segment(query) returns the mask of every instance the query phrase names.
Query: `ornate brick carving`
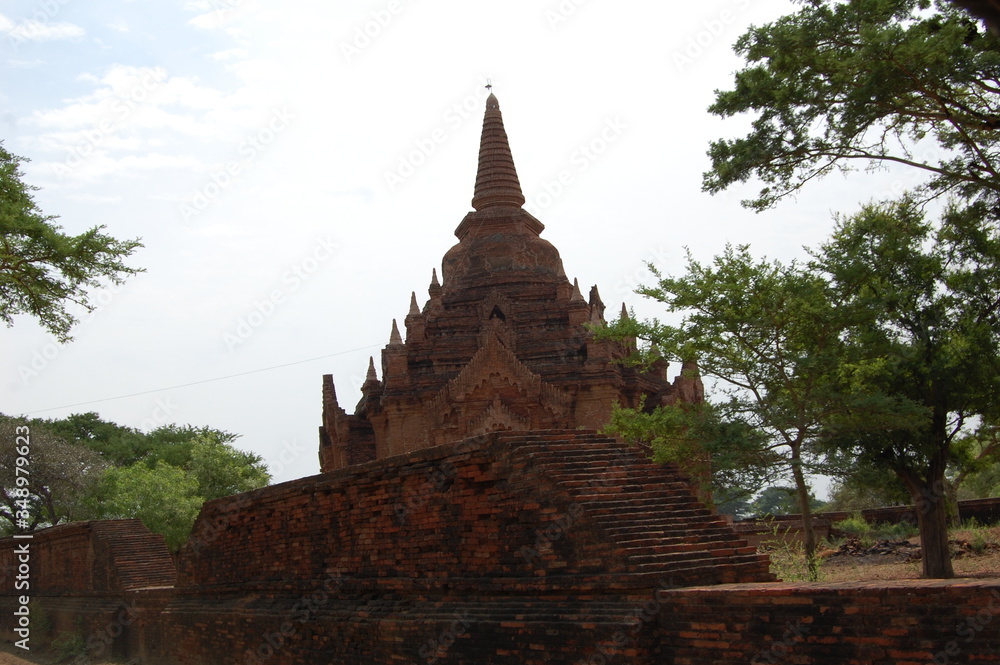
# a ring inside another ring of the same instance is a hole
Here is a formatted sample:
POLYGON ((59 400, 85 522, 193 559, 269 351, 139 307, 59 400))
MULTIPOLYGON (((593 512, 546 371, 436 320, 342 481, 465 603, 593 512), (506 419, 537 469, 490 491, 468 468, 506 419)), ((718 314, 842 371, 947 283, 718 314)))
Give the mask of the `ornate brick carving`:
POLYGON ((701 400, 700 379, 689 371, 672 386, 662 365, 645 372, 614 363, 629 353, 632 345, 596 341, 585 325, 603 325, 605 306, 595 285, 585 300, 577 281, 568 281, 558 250, 540 236, 545 226, 521 207, 524 201, 496 97, 491 94, 487 103, 472 212, 468 213, 454 232, 460 241, 444 255, 440 283, 434 269, 427 302, 421 310, 414 293, 405 320, 407 336, 404 341, 394 320, 382 358, 382 380, 372 366, 353 416, 338 405, 332 384, 325 386, 320 458, 323 471, 331 471, 351 464, 459 440, 471 435, 504 429, 600 428, 605 423, 615 402, 635 407, 643 396, 648 406, 680 400, 701 400))

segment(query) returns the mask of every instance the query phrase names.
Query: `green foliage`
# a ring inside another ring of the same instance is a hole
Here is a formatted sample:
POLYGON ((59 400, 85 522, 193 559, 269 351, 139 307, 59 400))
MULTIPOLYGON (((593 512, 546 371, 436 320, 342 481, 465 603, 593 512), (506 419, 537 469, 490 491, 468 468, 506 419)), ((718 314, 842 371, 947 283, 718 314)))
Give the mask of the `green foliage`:
MULTIPOLYGON (((826 282, 800 265, 754 259, 747 246, 729 247, 708 266, 688 255, 686 273, 679 277, 665 276, 650 266, 659 281, 656 286, 639 288, 637 292, 664 305, 667 312, 684 314, 677 326, 655 320, 640 322, 624 318, 596 333, 607 338, 640 338, 671 360, 690 361, 695 359, 702 374, 719 379, 711 413, 724 432, 738 434, 739 456, 746 469, 754 469, 758 475, 791 477, 806 528, 806 550, 811 557, 817 543, 812 530, 807 475, 813 471, 827 471, 812 449, 833 402, 834 377, 842 343, 826 282)), ((731 451, 731 437, 715 437, 711 449, 713 466, 732 468, 725 458, 731 451)), ((653 425, 661 424, 657 419, 667 409, 654 410, 653 425)), ((705 439, 707 434, 692 427, 696 440, 705 439)), ((635 416, 641 426, 644 416, 635 416)))
POLYGON ((897 541, 906 540, 919 534, 919 530, 914 524, 904 521, 893 524, 882 524, 874 525, 866 521, 859 512, 844 520, 832 524, 832 528, 842 532, 851 537, 858 538, 862 547, 870 547, 880 541, 897 541))
POLYGON ((85 655, 87 650, 86 642, 82 632, 62 632, 51 642, 51 647, 56 654, 60 661, 79 658, 85 655))
POLYGON ((771 521, 771 536, 762 542, 759 550, 766 551, 769 556, 771 572, 781 581, 788 582, 813 582, 822 580, 821 561, 813 554, 807 553, 803 542, 798 538, 789 534, 789 527, 776 521, 771 521))
MULTIPOLYGON (((765 488, 750 505, 751 514, 761 517, 798 514, 801 508, 798 499, 797 489, 794 487, 778 485, 765 488)), ((811 511, 816 511, 826 508, 826 503, 816 498, 811 491, 809 495, 811 511)))
POLYGON ((53 628, 52 619, 48 612, 41 604, 38 599, 33 599, 28 603, 32 632, 32 636, 44 641, 51 633, 53 628))
POLYGON ((961 525, 960 530, 966 532, 969 545, 972 550, 975 554, 983 554, 988 548, 1000 545, 1000 540, 994 530, 987 526, 981 524, 974 518, 970 518, 961 525))
POLYGON ((172 550, 179 549, 189 536, 195 519, 205 499, 198 495, 198 481, 182 469, 161 461, 152 469, 142 463, 127 467, 114 467, 107 472, 100 493, 101 512, 104 519, 138 518, 152 531, 163 535, 172 550))
POLYGON ((197 482, 199 495, 209 500, 257 489, 268 485, 271 479, 262 458, 256 454, 238 450, 209 433, 203 433, 192 441, 190 462, 188 467, 190 476, 197 482))
POLYGON ((126 266, 122 261, 143 245, 137 240, 118 240, 100 232, 105 227, 96 227, 77 236, 65 235, 53 221, 55 217, 42 215, 31 194, 36 188, 24 183, 20 165, 25 160, 6 151, 0 142, 0 319, 11 326, 15 315, 28 314, 34 317, 52 334, 64 342, 70 339, 69 331, 78 319, 66 309, 70 305, 78 305, 88 312, 94 309, 87 291, 104 283, 120 284, 141 270, 126 266))
POLYGON ((833 294, 843 314, 845 346, 838 379, 846 407, 827 426, 828 440, 839 452, 854 459, 859 467, 890 468, 900 477, 916 501, 922 490, 943 485, 946 465, 965 455, 961 441, 977 418, 995 419, 1000 405, 996 399, 1000 391, 1000 235, 995 224, 969 215, 967 210, 949 209, 937 229, 927 223, 915 202, 905 198, 900 202, 866 205, 857 215, 839 220, 833 238, 817 252, 814 267, 829 278, 833 294))
POLYGON ((647 412, 643 409, 628 409, 615 406, 609 425, 604 429, 607 433, 651 448, 655 462, 676 464, 691 477, 697 479, 709 479, 709 493, 718 500, 732 502, 752 494, 773 475, 770 461, 771 455, 762 448, 763 442, 759 433, 739 421, 723 421, 718 408, 710 404, 685 404, 664 406, 647 412))
POLYGON ((830 503, 824 508, 829 511, 857 511, 888 506, 908 504, 913 500, 906 487, 893 471, 885 467, 863 466, 859 467, 845 462, 841 465, 851 469, 850 474, 833 480, 830 490, 830 503))
POLYGON ((0 534, 28 531, 80 518, 85 514, 87 498, 95 489, 107 466, 98 455, 85 447, 67 442, 43 426, 27 425, 24 421, 0 415, 0 484, 0 534), (26 521, 20 528, 21 518, 26 521), (22 468, 22 460, 27 462, 22 468))
MULTIPOLYGON (((33 519, 29 529, 67 520, 139 518, 153 531, 163 534, 172 548, 183 544, 204 501, 264 487, 271 479, 261 456, 232 447, 235 435, 223 431, 189 426, 167 425, 147 433, 103 421, 95 412, 54 420, 16 421, 0 416, 0 437, 13 441, 16 423, 29 425, 32 439, 32 479, 38 482, 31 499, 33 519)), ((6 519, 8 532, 12 527, 15 503, 9 488, 14 487, 15 450, 0 447, 0 520, 6 519)))
POLYGON ((920 516, 924 576, 952 577, 946 534, 948 509, 955 490, 947 484, 946 470, 969 460, 960 443, 975 419, 997 423, 1000 388, 1000 243, 996 222, 1000 201, 1000 173, 997 169, 1000 120, 1000 43, 957 8, 924 0, 803 0, 801 10, 744 34, 734 48, 749 64, 736 75, 734 90, 718 92, 710 111, 725 118, 745 112, 755 116, 748 136, 714 141, 709 149, 713 169, 704 175, 704 189, 713 193, 755 177, 765 185, 756 198, 743 203, 759 212, 816 178, 860 163, 874 169, 899 163, 921 170, 928 178, 900 201, 870 204, 851 217, 839 219, 832 239, 822 246, 804 272, 824 284, 826 306, 815 311, 829 326, 816 354, 829 409, 819 415, 812 439, 823 441, 830 460, 850 461, 850 470, 890 468, 907 488, 920 516), (924 206, 935 198, 946 205, 938 226, 924 220, 924 206))
POLYGON ((925 197, 955 195, 967 203, 994 207, 1000 198, 998 155, 1000 44, 995 36, 983 31, 962 11, 938 2, 932 10, 927 0, 803 0, 801 10, 749 31, 733 47, 748 65, 736 74, 733 90, 718 91, 711 112, 724 118, 749 113, 755 118, 750 133, 743 138, 714 140, 709 151, 713 167, 704 177, 704 190, 715 193, 755 177, 765 184, 757 196, 743 204, 757 210, 766 209, 817 177, 858 164, 874 167, 898 164, 919 168, 929 176, 918 192, 925 197))
POLYGON ((975 434, 957 439, 953 446, 953 474, 950 480, 955 489, 955 500, 1000 497, 1000 428, 989 422, 981 425, 975 434))

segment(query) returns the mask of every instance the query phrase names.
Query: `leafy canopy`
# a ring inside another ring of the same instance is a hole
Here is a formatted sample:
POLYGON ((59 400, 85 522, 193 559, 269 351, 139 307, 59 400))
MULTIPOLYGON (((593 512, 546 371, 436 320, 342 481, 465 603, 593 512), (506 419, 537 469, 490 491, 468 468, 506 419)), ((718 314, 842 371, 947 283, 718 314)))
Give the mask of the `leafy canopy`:
POLYGON ((6 151, 0 141, 0 320, 11 326, 15 315, 26 314, 33 316, 52 334, 64 342, 71 339, 69 332, 78 319, 68 309, 75 304, 88 312, 94 310, 87 290, 100 286, 105 281, 115 284, 122 284, 126 277, 143 271, 126 265, 122 261, 143 245, 137 240, 118 240, 101 232, 103 226, 96 227, 76 236, 65 235, 53 221, 55 217, 42 214, 31 193, 38 188, 25 184, 20 166, 24 159, 6 151))
POLYGON ((1000 154, 998 150, 1000 119, 1000 40, 979 28, 966 13, 944 2, 932 6, 927 0, 802 0, 802 10, 751 30, 738 40, 734 49, 749 65, 736 74, 733 90, 718 91, 710 112, 724 118, 750 113, 754 118, 751 133, 741 138, 715 140, 710 146, 711 170, 704 175, 703 188, 713 194, 755 177, 765 184, 757 196, 743 204, 762 211, 821 175, 862 165, 872 168, 893 163, 919 168, 929 176, 916 193, 923 197, 953 196, 991 211, 1000 203, 1000 154))
MULTIPOLYGON (((163 534, 172 548, 179 547, 188 536, 203 502, 268 486, 271 477, 261 456, 231 446, 237 435, 207 427, 168 425, 146 433, 101 419, 95 412, 58 419, 25 421, 0 415, 0 436, 13 443, 17 426, 29 429, 32 443, 27 504, 30 516, 27 531, 71 520, 139 518, 153 531, 163 534)), ((16 523, 16 512, 21 509, 15 468, 18 460, 14 445, 0 449, 0 532, 12 532, 16 523)))

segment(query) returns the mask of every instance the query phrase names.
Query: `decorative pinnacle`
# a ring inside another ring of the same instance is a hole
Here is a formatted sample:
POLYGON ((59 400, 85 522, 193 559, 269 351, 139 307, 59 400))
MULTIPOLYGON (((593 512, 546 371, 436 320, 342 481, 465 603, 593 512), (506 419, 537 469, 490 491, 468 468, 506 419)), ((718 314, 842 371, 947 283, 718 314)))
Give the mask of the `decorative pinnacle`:
POLYGON ((480 146, 479 162, 474 195, 472 205, 477 211, 492 207, 503 206, 520 208, 525 202, 514 164, 497 99, 495 95, 491 92, 487 100, 480 146))
POLYGON ((625 303, 623 302, 622 306, 621 315, 621 320, 625 321, 630 320, 630 318, 628 310, 625 303))
POLYGON ((398 328, 397 324, 396 319, 393 319, 391 332, 390 337, 389 346, 399 345, 403 345, 403 341, 398 328))
POLYGON ((378 382, 373 356, 370 356, 370 361, 368 371, 367 370, 366 382, 373 381, 378 382))
POLYGON ((417 316, 421 314, 415 294, 415 292, 411 292, 411 297, 410 308, 407 316, 417 316))
POLYGON ((573 288, 573 292, 571 298, 571 302, 577 302, 586 303, 582 295, 579 285, 578 279, 574 278, 573 288))

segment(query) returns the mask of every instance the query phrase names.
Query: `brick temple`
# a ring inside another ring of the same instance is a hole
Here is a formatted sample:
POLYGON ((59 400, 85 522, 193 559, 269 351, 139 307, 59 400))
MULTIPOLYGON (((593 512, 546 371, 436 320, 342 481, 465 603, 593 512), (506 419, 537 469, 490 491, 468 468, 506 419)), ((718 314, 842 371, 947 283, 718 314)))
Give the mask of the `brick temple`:
POLYGON ((325 377, 320 474, 204 503, 187 544, 174 554, 137 520, 70 523, 32 533, 29 566, 21 539, 0 538, 0 638, 13 643, 30 633, 33 650, 53 641, 80 645, 74 663, 119 659, 144 665, 702 665, 761 663, 897 665, 937 662, 1000 663, 1000 579, 926 580, 798 585, 774 583, 767 556, 757 552, 719 515, 699 501, 689 480, 673 466, 653 464, 641 450, 597 432, 616 401, 628 406, 702 400, 702 384, 690 366, 668 383, 663 362, 644 373, 612 362, 634 349, 634 340, 618 344, 595 340, 590 330, 603 324, 604 307, 595 287, 587 299, 568 281, 555 248, 540 237, 543 225, 526 212, 495 96, 487 104, 473 208, 456 230, 459 241, 444 257, 441 283, 434 279, 424 308, 413 297, 404 341, 396 324, 382 355, 381 381, 373 363, 353 416, 338 407, 331 377, 325 377))
POLYGON ((605 324, 605 306, 595 285, 585 299, 576 280, 569 282, 557 249, 540 235, 545 226, 521 206, 525 203, 496 95, 487 98, 472 208, 454 231, 459 241, 443 256, 440 283, 434 270, 427 302, 420 308, 414 292, 405 322, 406 340, 393 320, 389 342, 381 354, 381 381, 371 360, 361 399, 352 416, 339 407, 332 376, 324 376, 322 425, 320 429, 320 464, 324 472, 491 432, 604 427, 614 404, 637 408, 642 399, 648 408, 677 401, 701 402, 704 390, 694 367, 685 367, 672 384, 667 379, 665 361, 646 371, 616 363, 634 350, 634 343, 596 340, 591 328, 605 324))

